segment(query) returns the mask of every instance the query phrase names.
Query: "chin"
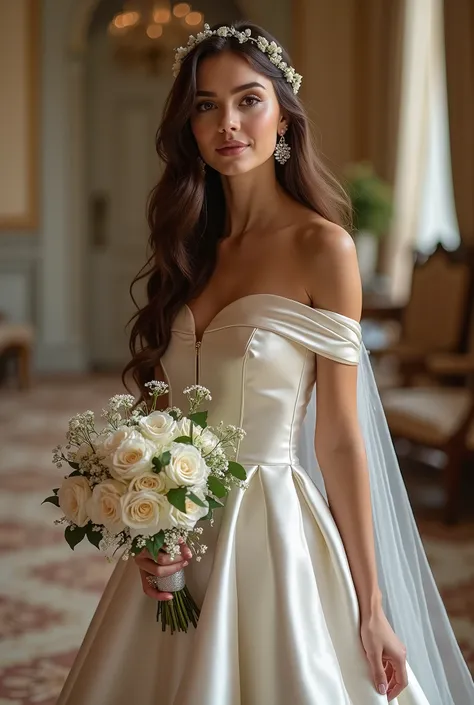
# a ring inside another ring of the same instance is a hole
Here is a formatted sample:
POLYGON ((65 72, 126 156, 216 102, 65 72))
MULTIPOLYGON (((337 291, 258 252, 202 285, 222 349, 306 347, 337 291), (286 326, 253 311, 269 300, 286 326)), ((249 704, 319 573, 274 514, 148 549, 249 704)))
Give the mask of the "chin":
POLYGON ((251 171, 260 166, 264 162, 257 162, 253 161, 237 159, 224 165, 221 161, 220 164, 210 165, 223 176, 233 176, 243 174, 251 171))

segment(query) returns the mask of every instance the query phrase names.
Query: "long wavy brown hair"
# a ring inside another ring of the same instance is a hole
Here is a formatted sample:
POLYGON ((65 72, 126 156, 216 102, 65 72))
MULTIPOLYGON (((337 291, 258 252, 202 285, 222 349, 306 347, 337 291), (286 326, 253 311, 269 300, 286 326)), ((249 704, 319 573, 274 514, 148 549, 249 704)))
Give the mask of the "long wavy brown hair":
MULTIPOLYGON (((172 321, 185 303, 199 294, 206 285, 215 266, 218 242, 224 235, 226 205, 220 174, 208 165, 204 174, 199 159, 199 151, 190 126, 190 119, 195 100, 197 70, 200 60, 226 50, 243 55, 252 68, 272 81, 278 101, 290 124, 285 137, 291 148, 291 158, 283 167, 275 162, 276 176, 279 182, 294 199, 328 220, 345 226, 349 224, 350 207, 344 191, 319 158, 312 140, 307 113, 280 70, 251 42, 239 43, 236 39, 212 36, 198 44, 183 60, 179 74, 166 101, 162 120, 156 135, 156 151, 165 165, 163 174, 148 200, 149 248, 151 257, 132 282, 130 292, 137 309, 130 334, 130 350, 132 358, 123 371, 122 378, 127 387, 127 378, 130 372, 143 395, 144 383, 154 378, 154 371, 170 341, 172 321), (133 295, 134 287, 146 278, 147 304, 140 309, 133 295)), ((262 35, 270 41, 277 41, 262 28, 249 22, 237 22, 234 26, 240 31, 249 28, 254 36, 262 35)), ((289 55, 283 49, 282 58, 292 66, 289 55)))

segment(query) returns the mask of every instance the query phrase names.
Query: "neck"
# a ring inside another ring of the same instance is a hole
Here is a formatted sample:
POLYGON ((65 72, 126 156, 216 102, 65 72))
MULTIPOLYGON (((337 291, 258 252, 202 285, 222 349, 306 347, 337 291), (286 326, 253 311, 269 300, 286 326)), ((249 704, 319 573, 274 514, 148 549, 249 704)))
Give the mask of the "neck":
POLYGON ((222 180, 226 203, 226 221, 225 234, 229 237, 242 235, 249 231, 262 231, 272 227, 278 219, 279 207, 288 197, 276 179, 275 170, 271 160, 267 162, 249 172, 233 176, 223 176, 222 180))

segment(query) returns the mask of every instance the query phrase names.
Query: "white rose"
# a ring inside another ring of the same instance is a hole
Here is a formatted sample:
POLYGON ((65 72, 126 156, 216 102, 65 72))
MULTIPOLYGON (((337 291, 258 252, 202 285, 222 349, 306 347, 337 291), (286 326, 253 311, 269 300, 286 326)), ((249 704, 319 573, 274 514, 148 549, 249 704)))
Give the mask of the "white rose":
POLYGON ((203 452, 206 455, 212 452, 219 444, 219 440, 217 436, 208 429, 202 429, 198 436, 196 438, 196 444, 203 452))
POLYGON ((132 431, 120 444, 113 455, 111 462, 110 469, 111 474, 118 480, 127 480, 152 469, 152 460, 156 452, 156 448, 150 441, 146 439, 137 431, 132 431))
POLYGON ((90 517, 93 523, 105 526, 107 530, 114 534, 118 533, 124 529, 125 527, 122 517, 120 499, 127 489, 126 485, 116 480, 109 479, 98 484, 93 488, 92 495, 87 504, 87 509, 90 517))
POLYGON ((188 418, 184 417, 176 422, 176 426, 177 430, 176 437, 183 436, 190 436, 191 432, 191 422, 188 418))
POLYGON ((150 473, 144 473, 134 478, 129 485, 129 491, 134 491, 138 492, 142 490, 149 490, 157 492, 161 494, 166 494, 169 488, 167 481, 167 477, 163 471, 159 473, 148 472, 150 473))
POLYGON ((142 490, 137 492, 128 492, 121 497, 122 518, 125 524, 132 529, 136 530, 139 534, 148 535, 152 535, 158 532, 163 528, 166 528, 169 503, 165 496, 153 491, 147 490, 142 490))
MULTIPOLYGON (((206 507, 202 507, 196 504, 188 497, 185 498, 186 514, 170 504, 169 515, 169 521, 173 526, 188 529, 193 529, 196 523, 202 518, 208 514, 209 509, 206 502, 206 507)), ((204 501, 206 501, 205 496, 202 490, 198 488, 193 489, 194 494, 204 501)))
POLYGON ((180 486, 198 486, 203 485, 206 481, 209 473, 209 469, 201 455, 200 451, 196 447, 186 444, 176 443, 172 445, 170 464, 166 466, 165 471, 170 480, 180 486))
POLYGON ((110 460, 122 442, 128 438, 133 432, 133 428, 126 426, 122 426, 105 437, 98 438, 96 442, 96 451, 99 456, 105 456, 105 460, 110 460))
POLYGON ((179 435, 177 431, 177 423, 167 412, 155 411, 145 417, 141 417, 139 421, 139 425, 142 432, 145 437, 154 442, 160 446, 166 446, 171 442, 179 435))
POLYGON ((88 523, 89 519, 87 512, 87 504, 92 494, 88 481, 84 476, 78 475, 64 479, 62 484, 58 492, 58 498, 60 507, 67 519, 73 522, 78 526, 84 526, 88 523))

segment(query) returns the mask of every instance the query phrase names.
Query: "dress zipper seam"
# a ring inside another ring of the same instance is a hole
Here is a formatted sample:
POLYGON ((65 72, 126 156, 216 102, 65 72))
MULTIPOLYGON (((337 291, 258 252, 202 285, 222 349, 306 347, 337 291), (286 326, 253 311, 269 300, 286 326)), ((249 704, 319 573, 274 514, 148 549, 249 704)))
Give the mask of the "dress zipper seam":
POLYGON ((199 384, 200 372, 200 353, 201 341, 197 341, 195 344, 196 357, 195 374, 195 384, 199 384))

